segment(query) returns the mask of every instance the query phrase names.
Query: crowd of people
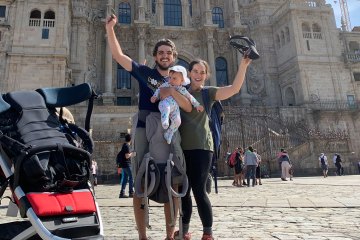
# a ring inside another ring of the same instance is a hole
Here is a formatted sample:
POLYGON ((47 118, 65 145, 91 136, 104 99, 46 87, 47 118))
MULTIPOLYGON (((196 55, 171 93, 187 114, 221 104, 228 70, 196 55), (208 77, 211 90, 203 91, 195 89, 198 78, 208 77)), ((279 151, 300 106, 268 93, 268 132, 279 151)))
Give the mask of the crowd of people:
MULTIPOLYGON (((246 186, 248 187, 258 185, 262 185, 261 178, 261 157, 254 148, 250 146, 244 151, 241 147, 235 148, 234 152, 235 154, 235 159, 233 167, 234 169, 234 180, 232 184, 233 186, 242 187, 246 186), (250 184, 250 179, 252 180, 252 184, 250 184)), ((231 153, 228 153, 228 159, 231 155, 231 153)))

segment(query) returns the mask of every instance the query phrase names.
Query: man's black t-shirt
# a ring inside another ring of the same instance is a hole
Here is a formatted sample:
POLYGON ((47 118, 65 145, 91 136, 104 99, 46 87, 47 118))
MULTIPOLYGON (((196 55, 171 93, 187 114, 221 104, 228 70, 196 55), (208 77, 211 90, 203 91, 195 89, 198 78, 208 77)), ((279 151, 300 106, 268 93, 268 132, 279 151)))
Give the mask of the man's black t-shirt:
POLYGON ((126 159, 126 153, 130 153, 130 147, 128 143, 124 143, 120 152, 119 155, 120 160, 119 164, 121 168, 124 168, 131 167, 131 158, 126 159))

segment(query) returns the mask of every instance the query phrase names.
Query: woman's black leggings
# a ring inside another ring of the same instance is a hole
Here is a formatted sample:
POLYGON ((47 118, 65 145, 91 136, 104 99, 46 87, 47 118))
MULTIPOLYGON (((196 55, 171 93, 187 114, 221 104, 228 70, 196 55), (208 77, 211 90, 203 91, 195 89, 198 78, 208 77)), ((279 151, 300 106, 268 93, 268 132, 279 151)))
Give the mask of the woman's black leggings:
POLYGON ((189 224, 190 222, 192 211, 192 201, 190 192, 191 188, 196 202, 199 215, 202 222, 203 227, 207 228, 212 227, 213 221, 212 207, 210 201, 206 192, 205 186, 208 178, 208 175, 211 165, 213 153, 211 151, 205 150, 195 149, 197 150, 184 150, 184 152, 186 163, 186 170, 189 181, 189 188, 185 196, 181 200, 182 202, 183 218, 182 222, 185 224, 189 224))

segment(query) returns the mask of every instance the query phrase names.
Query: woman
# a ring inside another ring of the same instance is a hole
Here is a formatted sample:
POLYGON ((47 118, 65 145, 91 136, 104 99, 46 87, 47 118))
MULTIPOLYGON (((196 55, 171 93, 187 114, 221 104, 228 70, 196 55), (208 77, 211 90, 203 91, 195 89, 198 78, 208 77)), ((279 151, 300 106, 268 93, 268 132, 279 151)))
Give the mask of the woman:
POLYGON ((250 177, 253 181, 252 180, 252 185, 254 188, 256 181, 256 173, 255 173, 257 165, 258 165, 259 161, 259 160, 252 146, 249 146, 244 155, 244 163, 246 167, 246 173, 247 183, 247 187, 250 187, 250 177))
MULTIPOLYGON (((191 235, 189 232, 189 227, 192 211, 192 203, 190 193, 191 188, 197 204, 198 211, 203 227, 203 235, 202 240, 210 240, 214 239, 212 235, 212 228, 213 220, 211 203, 205 190, 206 183, 212 160, 213 150, 213 142, 211 132, 209 128, 209 120, 206 111, 198 112, 194 108, 190 113, 181 111, 182 124, 179 128, 182 140, 181 142, 185 157, 189 182, 189 188, 186 196, 182 199, 183 217, 183 239, 191 239, 191 235)), ((244 81, 246 70, 251 61, 246 55, 241 61, 237 74, 232 85, 221 87, 209 87, 210 105, 216 100, 225 100, 238 93, 244 81)), ((201 91, 210 75, 208 62, 201 60, 194 60, 189 65, 189 75, 191 82, 188 91, 204 106, 201 91)))

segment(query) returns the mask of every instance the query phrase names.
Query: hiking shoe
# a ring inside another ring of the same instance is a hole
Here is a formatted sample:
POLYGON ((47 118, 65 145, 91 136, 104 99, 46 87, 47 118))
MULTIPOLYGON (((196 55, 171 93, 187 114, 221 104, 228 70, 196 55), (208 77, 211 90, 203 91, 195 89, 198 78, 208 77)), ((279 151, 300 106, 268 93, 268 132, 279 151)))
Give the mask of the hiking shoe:
POLYGON ((213 235, 204 234, 203 235, 201 240, 213 240, 215 239, 211 236, 213 235))
POLYGON ((176 231, 174 234, 174 239, 179 240, 191 240, 191 234, 192 233, 188 232, 182 236, 184 237, 182 238, 180 238, 179 233, 179 231, 176 231))
POLYGON ((129 197, 123 194, 121 194, 120 193, 119 198, 127 198, 129 197))
POLYGON ((129 198, 133 198, 134 194, 135 193, 129 193, 129 198))

